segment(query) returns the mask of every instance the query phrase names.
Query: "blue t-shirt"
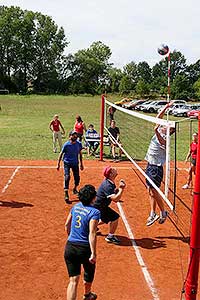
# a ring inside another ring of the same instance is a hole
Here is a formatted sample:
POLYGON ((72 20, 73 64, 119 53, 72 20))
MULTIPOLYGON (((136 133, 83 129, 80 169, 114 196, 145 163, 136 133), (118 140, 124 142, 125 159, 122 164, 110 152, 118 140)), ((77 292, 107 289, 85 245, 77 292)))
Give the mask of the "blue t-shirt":
POLYGON ((82 149, 82 145, 81 142, 77 141, 74 143, 70 143, 72 142, 68 141, 63 145, 62 152, 64 153, 63 160, 66 163, 73 165, 78 165, 78 158, 79 154, 82 149))
POLYGON ((68 241, 75 243, 78 243, 89 244, 89 224, 90 220, 98 220, 99 222, 100 216, 100 211, 92 206, 85 206, 80 202, 79 201, 71 210, 72 218, 71 229, 69 237, 68 236, 68 241))
POLYGON ((110 205, 111 201, 110 196, 116 193, 115 192, 116 187, 114 183, 108 179, 105 179, 101 184, 99 188, 98 189, 95 202, 94 205, 97 208, 101 209, 110 205))

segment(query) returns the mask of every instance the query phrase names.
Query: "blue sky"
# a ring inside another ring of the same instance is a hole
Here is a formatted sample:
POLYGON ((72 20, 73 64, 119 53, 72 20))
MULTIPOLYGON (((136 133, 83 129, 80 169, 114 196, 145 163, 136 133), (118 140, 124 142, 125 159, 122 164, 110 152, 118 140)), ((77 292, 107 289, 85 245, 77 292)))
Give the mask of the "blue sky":
POLYGON ((200 13, 200 2, 197 0, 170 0, 166 1, 150 0, 70 0, 2 0, 0 5, 11 6, 18 6, 23 9, 38 11, 46 15, 51 16, 55 23, 64 28, 67 39, 70 43, 66 50, 66 54, 70 53, 74 53, 81 49, 87 49, 94 41, 100 41, 110 47, 112 54, 110 61, 117 67, 121 68, 132 61, 137 62, 146 61, 151 66, 160 60, 161 56, 157 52, 157 47, 162 43, 167 43, 171 51, 175 49, 181 52, 187 60, 187 64, 194 63, 200 58, 200 41, 199 37, 200 27, 199 17, 200 13))

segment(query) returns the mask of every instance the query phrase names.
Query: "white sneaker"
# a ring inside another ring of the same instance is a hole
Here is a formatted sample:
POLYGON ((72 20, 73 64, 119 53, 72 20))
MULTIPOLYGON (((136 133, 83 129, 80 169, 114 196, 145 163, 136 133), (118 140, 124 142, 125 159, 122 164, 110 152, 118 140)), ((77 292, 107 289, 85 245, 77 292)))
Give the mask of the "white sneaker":
POLYGON ((161 212, 161 215, 158 222, 160 223, 158 224, 162 224, 166 221, 168 214, 168 212, 166 211, 162 214, 161 212))
POLYGON ((186 184, 182 186, 182 189, 188 189, 190 187, 188 186, 190 185, 186 184))
POLYGON ((159 217, 157 214, 152 215, 154 216, 149 216, 147 220, 146 226, 150 226, 156 221, 160 218, 159 217))

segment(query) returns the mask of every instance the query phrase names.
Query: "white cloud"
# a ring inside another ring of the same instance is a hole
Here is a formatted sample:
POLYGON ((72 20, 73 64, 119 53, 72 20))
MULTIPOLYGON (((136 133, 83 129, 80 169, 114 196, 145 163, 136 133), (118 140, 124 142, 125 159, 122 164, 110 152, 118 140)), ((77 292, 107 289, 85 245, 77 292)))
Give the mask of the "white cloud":
POLYGON ((51 16, 58 25, 64 27, 65 33, 67 38, 70 43, 65 53, 73 53, 81 49, 87 48, 95 41, 99 40, 109 46, 112 52, 111 62, 117 67, 122 67, 131 61, 139 62, 147 61, 151 66, 161 59, 156 50, 160 43, 164 42, 168 44, 171 50, 179 50, 186 58, 188 63, 195 63, 200 57, 199 51, 200 47, 199 33, 200 25, 199 20, 200 6, 199 1, 195 0, 167 0, 169 1, 147 0, 103 0, 99 1, 95 0, 56 0, 33 0, 4 0, 2 4, 8 6, 15 5, 27 10, 39 11, 44 14, 51 16))

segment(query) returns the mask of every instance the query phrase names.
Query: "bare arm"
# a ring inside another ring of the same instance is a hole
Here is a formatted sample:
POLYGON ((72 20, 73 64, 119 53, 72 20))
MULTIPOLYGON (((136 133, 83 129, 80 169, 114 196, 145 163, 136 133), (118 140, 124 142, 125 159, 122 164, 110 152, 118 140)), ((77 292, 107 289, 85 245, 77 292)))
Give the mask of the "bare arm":
POLYGON ((60 164, 63 154, 63 152, 61 151, 58 158, 57 166, 57 170, 61 169, 60 168, 60 164))
POLYGON ((52 120, 49 125, 49 129, 53 132, 52 125, 52 120))
POLYGON ((80 165, 80 169, 83 170, 84 169, 82 155, 82 151, 80 151, 79 154, 80 165))
POLYGON ((189 150, 186 157, 185 162, 187 162, 191 155, 191 150, 189 148, 189 150))
POLYGON ((69 236, 71 228, 72 216, 70 212, 69 214, 66 221, 65 225, 65 229, 67 232, 69 236))
POLYGON ((89 259, 89 260, 91 263, 95 263, 96 261, 96 234, 98 222, 98 220, 92 220, 94 219, 90 220, 89 227, 89 242, 91 251, 91 255, 89 259))
POLYGON ((158 140, 161 145, 166 145, 166 141, 161 135, 159 131, 158 132, 159 125, 156 125, 154 129, 156 135, 158 140))
POLYGON ((121 179, 119 185, 118 191, 117 193, 110 196, 110 199, 114 202, 118 202, 120 200, 124 190, 126 186, 126 182, 125 184, 124 180, 121 179))
POLYGON ((172 101, 168 103, 167 103, 159 113, 158 112, 157 118, 161 118, 162 119, 166 110, 173 105, 174 102, 172 101))
POLYGON ((65 134, 65 132, 64 128, 60 122, 60 126, 62 130, 62 133, 65 134))

